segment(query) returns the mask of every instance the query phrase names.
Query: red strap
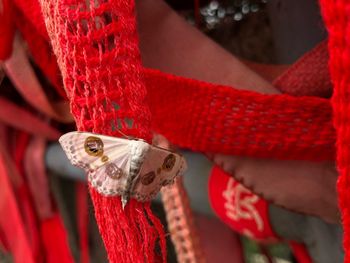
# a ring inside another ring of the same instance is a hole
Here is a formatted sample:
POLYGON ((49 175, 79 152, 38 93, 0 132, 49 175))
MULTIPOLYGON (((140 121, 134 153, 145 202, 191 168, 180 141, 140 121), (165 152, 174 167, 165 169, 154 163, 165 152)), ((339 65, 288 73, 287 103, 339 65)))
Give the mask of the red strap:
POLYGON ((329 75, 328 62, 329 58, 327 46, 328 42, 327 41, 323 41, 310 51, 303 56, 274 81, 274 86, 284 93, 296 96, 309 96, 330 97, 332 93, 332 83, 329 75))
POLYGON ((34 116, 26 110, 19 107, 15 104, 11 102, 4 98, 0 98, 0 103, 1 107, 0 114, 0 121, 8 125, 19 129, 35 135, 42 136, 50 140, 57 140, 61 134, 57 130, 41 120, 34 116))
POLYGON ((312 260, 307 251, 304 245, 291 241, 290 243, 289 241, 289 246, 290 246, 296 259, 298 263, 312 263, 312 260))
POLYGON ((15 87, 24 98, 28 102, 35 108, 44 113, 49 117, 62 122, 68 123, 73 121, 73 116, 69 112, 69 107, 66 101, 63 106, 58 107, 50 102, 49 101, 44 91, 31 66, 26 53, 19 37, 16 37, 15 42, 13 55, 9 59, 4 62, 4 68, 7 75, 11 80, 15 87), (63 112, 59 110, 67 110, 63 112))
POLYGON ((80 249, 80 263, 90 263, 89 246, 89 231, 88 233, 89 225, 88 192, 86 183, 76 183, 76 201, 77 221, 79 237, 80 249))
MULTIPOLYGON (((221 86, 183 78, 148 69, 144 71, 148 88, 148 96, 155 130, 170 140, 173 144, 196 151, 220 153, 243 156, 285 159, 324 160, 334 160, 334 150, 335 134, 332 123, 332 112, 328 100, 314 97, 294 97, 287 95, 264 95, 249 91, 237 90, 227 86, 221 86)), ((91 126, 93 122, 86 122, 87 127, 91 126)), ((76 99, 78 105, 84 101, 76 99)))
POLYGON ((68 245, 68 237, 62 221, 58 213, 54 215, 47 219, 41 222, 41 235, 44 247, 45 247, 45 258, 47 263, 73 263, 74 260, 70 252, 70 249, 68 245))
POLYGON ((36 262, 41 262, 43 259, 41 248, 41 240, 40 240, 37 217, 30 193, 27 184, 24 183, 25 174, 23 166, 23 161, 25 154, 26 149, 30 138, 29 134, 23 132, 19 132, 18 136, 16 136, 15 150, 13 159, 19 174, 23 180, 20 186, 16 188, 18 198, 20 201, 21 210, 26 226, 28 239, 30 240, 32 251, 36 262))
MULTIPOLYGON (((38 32, 37 28, 38 24, 32 24, 33 20, 29 20, 24 17, 27 14, 23 14, 23 10, 19 10, 15 7, 16 14, 16 18, 15 22, 16 26, 22 34, 23 38, 25 39, 30 51, 33 59, 50 82, 58 93, 62 98, 67 98, 66 94, 64 90, 60 71, 57 65, 57 60, 56 56, 52 53, 52 48, 48 41, 38 32)), ((36 9, 34 8, 32 9, 33 11, 38 10, 41 12, 37 1, 33 0, 34 1, 25 1, 25 6, 36 5, 36 9)), ((42 22, 43 23, 42 15, 40 15, 42 22)))
POLYGON ((42 220, 51 217, 53 213, 52 208, 50 197, 49 185, 48 184, 45 166, 45 161, 44 157, 46 148, 46 142, 43 138, 39 137, 32 137, 26 150, 24 158, 24 166, 26 174, 27 180, 34 202, 35 207, 39 217, 42 220))
POLYGON ((30 243, 27 237, 24 225, 18 205, 17 205, 15 196, 11 185, 9 180, 10 176, 9 163, 9 159, 6 155, 5 149, 1 148, 0 151, 0 182, 1 188, 0 195, 0 200, 3 200, 0 203, 0 214, 5 216, 0 216, 0 226, 1 230, 6 238, 6 243, 13 255, 16 262, 23 262, 34 263, 35 261, 31 250, 30 243))
POLYGON ((24 163, 27 179, 34 201, 34 202, 40 221, 41 236, 45 251, 46 258, 46 262, 51 263, 61 262, 65 263, 69 263, 73 262, 73 259, 69 249, 66 231, 61 221, 59 214, 54 212, 51 203, 51 197, 50 195, 45 166, 45 158, 44 158, 46 147, 46 141, 40 137, 32 137, 26 152, 24 163))

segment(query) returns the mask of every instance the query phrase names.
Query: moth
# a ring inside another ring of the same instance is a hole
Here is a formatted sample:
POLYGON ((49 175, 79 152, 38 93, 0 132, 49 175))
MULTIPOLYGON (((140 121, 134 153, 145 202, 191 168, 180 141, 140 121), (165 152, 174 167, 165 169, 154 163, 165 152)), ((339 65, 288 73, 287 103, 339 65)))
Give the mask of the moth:
POLYGON ((187 167, 186 161, 182 155, 156 146, 151 145, 140 139, 129 139, 119 138, 84 132, 70 132, 60 137, 59 141, 72 165, 83 169, 87 172, 89 183, 100 193, 106 196, 110 196, 121 195, 123 209, 130 198, 134 198, 140 201, 148 201, 155 197, 161 187, 173 183, 176 176, 183 174, 187 167))

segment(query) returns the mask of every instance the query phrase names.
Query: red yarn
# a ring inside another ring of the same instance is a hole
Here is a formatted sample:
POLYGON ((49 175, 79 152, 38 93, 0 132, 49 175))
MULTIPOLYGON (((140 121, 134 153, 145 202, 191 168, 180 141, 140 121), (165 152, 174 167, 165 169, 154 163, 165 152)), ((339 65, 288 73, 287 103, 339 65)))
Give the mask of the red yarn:
POLYGON ((119 197, 114 197, 104 198, 92 188, 90 190, 95 209, 95 214, 105 246, 107 250, 110 262, 155 262, 155 245, 159 237, 163 262, 166 262, 166 251, 164 235, 162 226, 159 221, 152 213, 149 207, 150 203, 141 203, 131 199, 123 211, 119 197), (150 221, 153 223, 151 226, 150 221))
POLYGON ((320 0, 321 6, 322 14, 329 33, 329 40, 330 70, 334 88, 333 96, 331 100, 333 108, 333 117, 334 123, 337 133, 337 167, 340 175, 337 186, 339 199, 339 203, 341 211, 344 235, 345 262, 350 262, 350 172, 350 99, 349 95, 350 59, 350 41, 349 37, 350 15, 350 2, 345 0, 332 1, 320 0))

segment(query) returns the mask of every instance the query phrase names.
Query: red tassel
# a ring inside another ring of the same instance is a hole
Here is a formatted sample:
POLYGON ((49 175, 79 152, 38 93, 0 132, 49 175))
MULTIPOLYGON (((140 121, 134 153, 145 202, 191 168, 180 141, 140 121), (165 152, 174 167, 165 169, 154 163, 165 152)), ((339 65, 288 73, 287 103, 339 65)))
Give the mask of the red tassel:
POLYGON ((14 27, 12 19, 13 15, 13 11, 12 6, 10 0, 0 0, 0 22, 1 20, 0 27, 0 60, 5 60, 11 55, 12 51, 12 46, 14 35, 14 27))
POLYGON ((166 263, 166 247, 165 238, 163 232, 163 228, 159 220, 151 212, 149 203, 140 203, 133 199, 130 200, 124 210, 122 208, 120 197, 105 197, 101 195, 92 188, 89 189, 94 203, 96 220, 99 222, 99 229, 107 251, 115 251, 108 254, 110 262, 158 262, 160 258, 166 263), (154 251, 157 242, 159 242, 160 252, 154 251))

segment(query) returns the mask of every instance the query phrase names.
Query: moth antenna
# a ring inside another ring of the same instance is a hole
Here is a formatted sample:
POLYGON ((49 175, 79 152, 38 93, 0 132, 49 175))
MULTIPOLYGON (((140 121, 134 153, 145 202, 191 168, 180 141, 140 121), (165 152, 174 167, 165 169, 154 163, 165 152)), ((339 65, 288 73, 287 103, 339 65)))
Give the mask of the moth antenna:
POLYGON ((119 129, 116 130, 120 133, 120 134, 124 136, 124 138, 129 139, 130 139, 130 140, 134 138, 125 134, 119 129))

